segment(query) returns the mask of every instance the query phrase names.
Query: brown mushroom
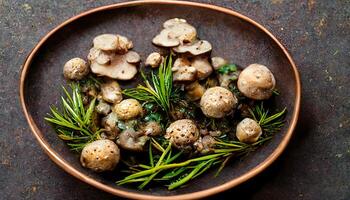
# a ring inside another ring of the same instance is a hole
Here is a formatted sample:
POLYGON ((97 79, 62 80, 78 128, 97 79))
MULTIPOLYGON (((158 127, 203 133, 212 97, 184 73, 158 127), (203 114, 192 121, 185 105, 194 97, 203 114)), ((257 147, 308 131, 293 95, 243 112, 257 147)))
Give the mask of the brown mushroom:
POLYGON ((196 81, 190 84, 185 87, 186 91, 187 91, 186 94, 190 101, 196 101, 200 99, 204 93, 205 92, 205 88, 201 85, 197 82, 199 81, 196 81))
POLYGON ((126 129, 120 134, 118 140, 117 139, 117 144, 122 148, 127 150, 139 152, 144 150, 144 147, 149 138, 149 137, 144 135, 143 132, 137 131, 136 131, 133 129, 126 129))
POLYGON ((110 62, 114 55, 114 52, 110 51, 105 51, 92 47, 89 52, 88 57, 87 57, 90 62, 90 63, 95 61, 96 62, 100 64, 106 64, 110 63, 110 62))
POLYGON ((250 118, 245 118, 237 125, 236 130, 236 136, 240 142, 249 143, 253 143, 257 141, 261 135, 262 134, 262 130, 259 124, 254 120, 250 118))
POLYGON ((195 56, 207 53, 211 51, 212 50, 212 46, 211 45, 208 41, 204 40, 200 40, 192 43, 183 44, 179 46, 173 48, 173 50, 177 53, 189 53, 195 56))
POLYGON ((96 36, 93 40, 93 44, 94 48, 106 51, 113 51, 117 49, 118 45, 118 38, 116 35, 112 34, 103 34, 96 36))
POLYGON ((196 68, 190 66, 191 64, 191 63, 188 59, 184 58, 177 58, 174 63, 172 68, 173 74, 173 80, 182 82, 185 81, 193 81, 195 80, 197 75, 197 71, 196 68))
POLYGON ((96 62, 92 62, 90 66, 92 72, 100 76, 106 76, 114 79, 121 80, 129 80, 133 78, 136 75, 137 71, 136 65, 127 62, 127 59, 130 54, 133 54, 133 51, 129 51, 128 53, 121 55, 118 54, 113 57, 110 64, 106 65, 102 65, 96 62))
POLYGON ((196 125, 192 120, 188 119, 182 119, 174 122, 170 124, 168 128, 166 129, 166 133, 165 138, 170 140, 169 141, 173 144, 172 145, 181 150, 187 151, 192 149, 193 145, 197 140, 199 137, 199 131, 196 125))
POLYGON ((67 79, 75 80, 79 80, 86 76, 89 72, 90 71, 88 66, 86 62, 83 59, 79 58, 73 58, 65 63, 63 70, 64 77, 67 79))
POLYGON ((108 80, 108 81, 102 84, 101 85, 101 91, 103 100, 105 100, 105 101, 113 104, 121 102, 123 98, 122 95, 121 89, 117 81, 112 80, 108 80))
POLYGON ((127 37, 116 34, 118 35, 116 35, 117 39, 117 45, 116 50, 115 48, 116 53, 121 54, 125 54, 129 49, 133 48, 133 44, 132 41, 127 38, 127 37))
POLYGON ((159 66, 162 62, 164 58, 163 59, 163 55, 162 57, 161 54, 157 52, 154 52, 150 54, 149 55, 146 60, 145 65, 148 66, 152 66, 150 67, 155 68, 159 66))
POLYGON ((200 80, 202 80, 208 77, 213 71, 213 69, 210 63, 209 63, 207 58, 203 57, 196 57, 192 60, 191 65, 192 67, 196 68, 197 72, 197 78, 200 80))
POLYGON ((137 117, 142 114, 143 110, 141 104, 135 99, 126 99, 122 101, 114 106, 114 110, 117 115, 118 119, 123 120, 129 120, 137 117))
POLYGON ((137 52, 133 51, 129 51, 126 55, 126 61, 129 63, 134 64, 139 63, 141 59, 140 60, 140 56, 137 52))

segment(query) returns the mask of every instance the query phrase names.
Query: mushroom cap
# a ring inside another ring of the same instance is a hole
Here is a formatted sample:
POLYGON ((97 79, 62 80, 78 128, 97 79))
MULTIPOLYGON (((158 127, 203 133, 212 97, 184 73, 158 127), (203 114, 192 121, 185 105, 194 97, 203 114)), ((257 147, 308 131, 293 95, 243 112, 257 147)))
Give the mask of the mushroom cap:
POLYGON ((157 67, 161 64, 163 60, 163 56, 161 56, 161 54, 157 52, 154 52, 150 54, 149 55, 146 60, 145 65, 147 66, 151 66, 153 68, 157 67))
POLYGON ((154 136, 160 135, 162 133, 162 129, 161 125, 158 122, 152 121, 149 122, 148 121, 143 129, 145 134, 145 135, 149 135, 154 136))
POLYGON ((173 74, 173 80, 182 82, 184 81, 186 82, 195 80, 197 76, 197 72, 196 68, 190 66, 191 64, 191 63, 188 59, 180 57, 181 58, 177 58, 174 63, 172 68, 173 74))
POLYGON ((139 63, 141 59, 139 54, 138 53, 134 51, 131 51, 126 54, 127 55, 126 60, 128 63, 134 64, 139 63))
POLYGON ((217 70, 222 66, 229 63, 228 62, 228 61, 221 57, 212 57, 211 59, 211 63, 214 69, 217 70))
POLYGON ((198 40, 198 41, 191 43, 183 44, 179 46, 173 48, 173 50, 177 53, 189 53, 195 56, 207 53, 211 51, 212 50, 212 46, 208 41, 204 40, 198 40))
POLYGON ((191 150, 194 143, 199 137, 199 131, 195 124, 192 120, 188 119, 182 119, 174 122, 170 124, 168 128, 166 129, 166 133, 165 138, 170 140, 169 141, 173 144, 172 145, 181 150, 191 150))
POLYGON ((92 62, 90 66, 92 72, 100 76, 106 76, 114 79, 123 80, 129 80, 133 78, 137 73, 137 69, 135 64, 128 63, 127 60, 129 54, 133 54, 133 51, 129 51, 128 53, 121 55, 118 54, 113 57, 110 64, 106 65, 102 65, 96 62, 92 62))
POLYGON ((109 114, 111 110, 111 106, 107 103, 106 103, 102 100, 100 100, 96 106, 95 109, 98 114, 107 115, 109 114))
POLYGON ((117 115, 118 119, 123 120, 127 120, 135 118, 141 114, 142 114, 143 110, 141 104, 135 99, 126 99, 117 104, 114 106, 114 110, 117 115))
POLYGON ((174 47, 179 45, 180 43, 180 41, 178 39, 174 38, 170 38, 169 35, 171 32, 171 30, 165 29, 163 29, 157 36, 152 39, 152 43, 158 46, 167 47, 174 47))
POLYGON ((110 103, 117 103, 121 102, 123 98, 122 95, 121 89, 117 81, 111 80, 109 80, 105 83, 101 84, 101 91, 103 100, 110 103))
POLYGON ((275 87, 276 82, 274 77, 272 73, 266 66, 259 64, 251 64, 241 72, 238 78, 237 85, 240 92, 245 96, 252 99, 259 100, 264 100, 270 98, 272 94, 275 87))
POLYGON ((144 147, 149 137, 144 135, 140 132, 137 132, 133 129, 126 129, 120 134, 118 139, 117 142, 120 147, 127 150, 139 152, 144 150, 144 147))
POLYGON ((196 141, 194 145, 197 152, 201 153, 202 154, 206 154, 213 151, 214 150, 214 146, 216 141, 215 141, 214 137, 213 137, 209 135, 204 135, 206 136, 201 137, 196 141))
POLYGON ((249 143, 253 143, 257 141, 261 135, 262 134, 262 130, 259 124, 254 120, 250 118, 246 118, 239 122, 239 123, 236 128, 236 136, 240 142, 249 143))
POLYGON ((197 78, 200 80, 202 80, 208 77, 213 71, 213 69, 207 58, 201 57, 195 57, 192 61, 191 66, 195 68, 196 68, 197 72, 197 78))
POLYGON ((231 113, 235 107, 238 102, 237 98, 236 98, 232 92, 225 88, 221 87, 213 87, 208 89, 207 89, 203 95, 200 102, 200 106, 202 111, 207 117, 220 118, 221 118, 231 113))
POLYGON ((88 66, 86 62, 83 59, 79 58, 74 58, 72 59, 71 59, 65 63, 63 70, 64 77, 67 79, 75 80, 79 80, 86 76, 89 72, 90 71, 88 66))
POLYGON ((101 140, 98 140, 91 143, 90 143, 83 148, 80 159, 82 166, 90 169, 97 172, 108 171, 110 171, 114 169, 119 162, 120 158, 120 152, 118 147, 113 141, 105 139, 101 140))
POLYGON ((127 37, 120 35, 117 34, 116 36, 117 38, 117 43, 116 50, 115 48, 116 53, 121 54, 125 54, 129 49, 133 48, 133 45, 132 41, 127 38, 127 37))
POLYGON ((196 81, 186 86, 185 89, 187 90, 186 94, 188 98, 192 101, 196 101, 200 99, 203 95, 205 91, 205 88, 201 85, 197 82, 199 81, 196 81))
POLYGON ((116 50, 118 46, 118 39, 117 35, 113 34, 103 34, 96 36, 93 40, 93 44, 94 48, 103 50, 105 51, 116 50))
POLYGON ((104 51, 93 47, 93 48, 90 49, 87 59, 91 62, 95 61, 100 64, 108 64, 111 60, 114 55, 114 52, 110 51, 104 51))

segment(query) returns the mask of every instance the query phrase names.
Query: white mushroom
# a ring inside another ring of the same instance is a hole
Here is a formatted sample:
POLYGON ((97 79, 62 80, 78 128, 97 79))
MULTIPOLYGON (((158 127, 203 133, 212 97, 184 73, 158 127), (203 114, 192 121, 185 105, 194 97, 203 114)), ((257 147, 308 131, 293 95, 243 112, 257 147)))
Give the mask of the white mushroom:
POLYGON ((264 100, 270 98, 272 94, 275 87, 276 82, 274 77, 272 73, 266 66, 259 64, 251 64, 241 72, 238 78, 237 85, 240 92, 245 96, 252 99, 259 100, 264 100))
POLYGON ((192 60, 191 65, 192 67, 196 68, 197 72, 197 78, 200 80, 202 80, 208 77, 213 71, 213 69, 210 63, 209 63, 207 58, 203 57, 196 57, 192 60))
POLYGON ((154 52, 150 54, 149 55, 146 60, 145 65, 148 66, 152 66, 150 67, 155 68, 159 66, 162 62, 164 58, 163 57, 162 55, 157 52, 154 52))
POLYGON ((193 148, 193 144, 196 142, 199 137, 199 131, 195 124, 192 120, 188 119, 182 119, 174 122, 170 124, 170 126, 166 129, 166 133, 165 138, 170 140, 169 141, 173 144, 172 145, 181 150, 186 150, 184 151, 190 150, 193 148))
POLYGON ((113 51, 117 49, 118 45, 118 39, 117 35, 111 34, 103 34, 96 36, 93 40, 93 44, 94 48, 106 51, 113 51))
POLYGON ((126 55, 126 61, 129 63, 134 64, 139 63, 141 59, 140 60, 140 56, 137 52, 133 51, 129 51, 126 55))
POLYGON ((196 39, 197 33, 195 28, 186 22, 186 20, 182 19, 175 18, 173 19, 167 20, 163 25, 164 29, 154 38, 153 38, 152 42, 156 45, 164 47, 174 47, 179 45, 183 43, 186 43, 194 41, 196 39))
POLYGON ((100 64, 106 64, 110 63, 111 60, 115 54, 111 51, 105 51, 92 47, 94 48, 91 48, 88 55, 88 59, 90 62, 90 63, 95 61, 96 62, 100 64))
POLYGON ((257 141, 261 135, 262 134, 262 130, 259 124, 254 120, 249 118, 245 118, 237 125, 236 130, 236 137, 237 137, 239 141, 246 143, 253 143, 257 141))
POLYGON ((116 53, 121 54, 125 54, 129 49, 133 48, 133 44, 132 41, 127 38, 127 37, 116 34, 118 35, 116 35, 117 39, 117 45, 116 50, 115 48, 116 53))
POLYGON ((186 94, 190 101, 196 101, 200 99, 204 93, 205 92, 205 88, 201 85, 197 82, 199 81, 196 81, 190 84, 185 87, 186 91, 187 91, 186 94))
POLYGON ((200 102, 200 106, 202 111, 207 117, 220 118, 221 118, 231 113, 232 113, 233 109, 235 108, 238 101, 237 99, 232 92, 225 88, 221 87, 213 87, 208 89, 207 89, 205 93, 203 95, 200 102))
POLYGON ((118 147, 115 143, 110 140, 103 139, 105 140, 98 140, 91 143, 85 146, 82 151, 80 159, 82 166, 90 169, 97 172, 108 171, 112 171, 116 166, 119 162, 120 158, 120 152, 118 147))
POLYGON ((123 97, 122 96, 121 89, 117 81, 112 80, 108 80, 108 81, 102 84, 101 85, 101 91, 103 100, 107 101, 105 102, 113 103, 113 104, 121 102, 123 97))
POLYGON ((114 110, 117 115, 118 119, 123 120, 127 120, 135 118, 140 115, 142 114, 143 110, 141 104, 135 99, 126 99, 117 104, 114 106, 114 110))
POLYGON ((89 72, 90 71, 88 66, 86 62, 83 59, 79 58, 73 58, 65 63, 63 70, 64 77, 67 79, 75 80, 79 80, 86 76, 89 72))
POLYGON ((212 57, 211 59, 211 63, 214 69, 217 70, 222 66, 229 63, 228 62, 228 61, 221 57, 212 57))
POLYGON ((173 74, 173 80, 176 81, 193 81, 195 80, 197 76, 197 72, 196 68, 190 66, 191 64, 189 60, 185 58, 177 58, 174 63, 172 68, 173 74))
POLYGON ((92 72, 100 76, 106 76, 114 79, 123 80, 129 80, 133 78, 136 75, 137 71, 136 65, 127 62, 127 59, 130 54, 133 54, 133 51, 129 51, 128 53, 122 55, 118 55, 118 54, 113 57, 110 64, 106 65, 102 65, 96 62, 92 62, 90 66, 92 72))
POLYGON ((181 45, 173 48, 173 50, 177 53, 189 53, 195 56, 207 53, 211 51, 212 50, 212 46, 211 45, 208 41, 204 40, 200 40, 195 42, 181 45))

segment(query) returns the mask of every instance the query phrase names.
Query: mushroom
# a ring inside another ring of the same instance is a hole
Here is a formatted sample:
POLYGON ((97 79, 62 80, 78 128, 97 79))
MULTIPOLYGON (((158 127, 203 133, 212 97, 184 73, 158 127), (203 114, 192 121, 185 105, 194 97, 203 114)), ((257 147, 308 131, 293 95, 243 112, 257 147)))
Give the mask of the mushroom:
POLYGON ((161 125, 158 122, 152 121, 149 122, 148 121, 144 127, 143 126, 144 134, 146 135, 157 136, 161 134, 162 133, 162 129, 161 125))
POLYGON ((101 85, 101 91, 103 100, 105 100, 105 101, 113 104, 118 103, 120 103, 122 100, 123 99, 121 89, 117 81, 112 80, 108 80, 108 81, 102 84, 101 85))
POLYGON ((117 115, 118 119, 123 120, 127 120, 135 118, 140 115, 142 114, 143 110, 141 104, 135 99, 126 99, 117 104, 114 106, 114 110, 117 115))
POLYGON ((161 54, 157 52, 154 52, 150 54, 149 55, 146 60, 145 65, 148 66, 152 66, 150 67, 155 68, 159 66, 162 62, 164 58, 163 59, 163 55, 162 57, 161 54))
POLYGON ((190 66, 191 64, 189 60, 185 58, 183 58, 179 57, 181 58, 177 58, 174 63, 172 68, 173 74, 173 80, 176 81, 193 81, 195 80, 197 75, 197 71, 196 68, 190 66))
POLYGON ((155 37, 152 39, 153 44, 164 47, 174 47, 184 43, 192 42, 196 39, 197 33, 195 28, 189 24, 188 24, 186 20, 177 18, 173 18, 175 19, 170 19, 165 22, 164 21, 163 27, 164 29, 155 37))
POLYGON ((200 99, 204 93, 205 92, 205 88, 201 85, 197 82, 199 81, 196 81, 186 86, 185 89, 187 90, 186 94, 190 101, 196 101, 200 99))
POLYGON ((127 38, 128 37, 122 36, 117 34, 116 36, 117 38, 117 46, 115 50, 116 50, 116 53, 121 54, 125 54, 129 49, 133 48, 133 44, 132 41, 127 38))
POLYGON ((137 52, 131 51, 128 53, 127 54, 126 61, 129 63, 134 64, 139 63, 141 59, 140 60, 140 56, 137 52))
POLYGON ((169 141, 173 144, 172 145, 180 150, 184 150, 187 151, 192 149, 193 145, 197 140, 199 137, 199 131, 195 124, 192 120, 188 119, 182 119, 174 122, 170 124, 170 126, 166 129, 166 133, 165 138, 170 140, 169 141))
POLYGON ((194 143, 194 148, 195 146, 196 151, 202 154, 206 154, 212 152, 214 150, 215 140, 212 136, 208 135, 201 137, 194 143))
POLYGON ((238 78, 237 85, 240 92, 245 96, 252 99, 257 100, 265 100, 271 97, 272 94, 275 87, 276 82, 274 77, 272 73, 266 66, 259 64, 251 64, 241 72, 238 78))
POLYGON ((262 130, 259 124, 254 120, 250 118, 245 118, 237 125, 236 130, 236 136, 240 142, 249 143, 253 143, 257 141, 261 135, 262 134, 262 130))
POLYGON ((119 162, 120 158, 120 151, 118 147, 114 142, 110 140, 102 139, 103 140, 98 140, 91 143, 90 143, 84 147, 81 154, 80 161, 83 167, 85 167, 97 172, 108 171, 112 171, 116 166, 119 162))
POLYGON ((94 48, 106 51, 114 51, 117 49, 118 45, 119 44, 117 35, 113 34, 103 34, 96 36, 93 40, 93 44, 94 48))
POLYGON ((103 51, 99 49, 92 47, 89 52, 88 57, 87 57, 90 62, 90 63, 95 61, 96 62, 102 65, 110 63, 110 62, 114 55, 114 52, 110 51, 103 51))
POLYGON ((143 135, 143 133, 139 131, 135 131, 134 129, 126 129, 119 135, 119 139, 117 140, 117 144, 122 148, 127 150, 139 152, 144 150, 144 147, 146 143, 149 138, 148 136, 143 135))
POLYGON ((208 41, 204 40, 198 40, 198 41, 191 43, 184 44, 173 48, 173 50, 177 53, 189 53, 195 56, 207 53, 211 51, 212 50, 212 46, 211 45, 208 41))
POLYGON ((207 117, 220 118, 221 118, 230 114, 236 106, 238 102, 237 98, 236 98, 232 92, 225 88, 221 87, 214 87, 207 89, 205 93, 203 95, 200 102, 200 106, 202 111, 207 117))
POLYGON ((107 103, 106 103, 102 100, 100 100, 96 106, 95 108, 96 112, 103 115, 107 115, 109 114, 111 110, 111 106, 107 103))
POLYGON ((92 62, 90 66, 92 72, 100 76, 105 76, 109 77, 113 79, 124 80, 129 80, 133 78, 136 74, 137 73, 137 69, 135 64, 132 64, 127 61, 128 56, 129 56, 135 53, 133 51, 129 51, 128 53, 122 55, 118 55, 118 54, 113 57, 110 63, 111 64, 106 65, 100 64, 96 62, 92 62))
POLYGON ((109 139, 114 140, 120 132, 120 130, 117 126, 118 122, 119 122, 117 116, 115 112, 110 112, 106 117, 102 118, 101 124, 105 131, 104 132, 103 137, 109 139))
POLYGON ((228 61, 221 57, 212 57, 211 59, 211 63, 214 69, 217 70, 222 66, 229 63, 228 62, 228 61))
POLYGON ((197 78, 200 80, 202 80, 208 77, 213 71, 213 69, 211 65, 208 61, 208 59, 203 57, 196 57, 192 60, 191 65, 192 67, 196 68, 197 72, 197 78))
POLYGON ((63 70, 64 77, 67 79, 76 80, 80 80, 88 74, 90 70, 87 64, 83 59, 79 58, 74 58, 72 59, 71 59, 65 63, 63 70))

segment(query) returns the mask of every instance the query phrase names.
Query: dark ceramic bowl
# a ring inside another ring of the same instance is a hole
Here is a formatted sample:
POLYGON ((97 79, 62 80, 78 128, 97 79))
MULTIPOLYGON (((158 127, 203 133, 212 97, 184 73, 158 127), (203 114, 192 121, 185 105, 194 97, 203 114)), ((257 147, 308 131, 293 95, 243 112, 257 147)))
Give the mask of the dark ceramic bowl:
POLYGON ((234 11, 212 5, 178 1, 155 1, 140 1, 123 3, 101 7, 85 12, 66 21, 50 32, 38 43, 28 57, 22 70, 20 81, 20 93, 21 103, 26 117, 35 137, 51 159, 67 172, 85 182, 110 193, 125 197, 139 199, 189 199, 205 197, 231 188, 251 178, 261 172, 267 167, 282 153, 290 139, 297 121, 300 104, 300 79, 295 65, 290 55, 277 39, 263 27, 254 21, 234 11), (224 57, 244 67, 252 63, 260 63, 270 67, 277 80, 277 86, 281 94, 275 101, 275 106, 281 108, 286 106, 288 110, 285 127, 270 142, 240 161, 229 163, 217 178, 213 178, 213 173, 209 173, 191 182, 190 186, 170 191, 162 187, 141 191, 131 188, 118 186, 114 183, 116 179, 115 175, 103 175, 93 172, 81 167, 77 155, 70 151, 63 141, 59 139, 51 127, 44 121, 44 117, 49 111, 49 105, 58 103, 61 92, 60 85, 65 82, 62 73, 62 67, 67 60, 73 57, 80 57, 85 58, 91 45, 93 37, 102 33, 117 33, 129 37, 134 43, 134 48, 144 60, 148 54, 158 49, 151 44, 151 40, 159 31, 163 22, 168 18, 180 17, 186 19, 197 28, 199 36, 211 42, 214 48, 212 54, 224 57))

